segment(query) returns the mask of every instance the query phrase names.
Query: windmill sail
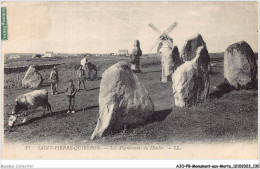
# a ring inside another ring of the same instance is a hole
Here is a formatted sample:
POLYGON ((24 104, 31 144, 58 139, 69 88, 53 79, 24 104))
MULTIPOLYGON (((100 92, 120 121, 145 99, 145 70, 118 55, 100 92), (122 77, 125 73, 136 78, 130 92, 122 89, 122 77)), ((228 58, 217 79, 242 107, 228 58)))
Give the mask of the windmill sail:
POLYGON ((170 33, 177 25, 179 23, 175 22, 166 30, 166 33, 170 33))
POLYGON ((154 44, 150 49, 151 52, 162 40, 159 38, 161 37, 157 38, 156 42, 154 44))
POLYGON ((153 30, 159 34, 161 34, 161 31, 155 26, 151 23, 149 25, 153 30))
POLYGON ((165 32, 161 35, 164 36, 165 39, 168 40, 166 39, 173 40, 169 34, 165 32))
POLYGON ((167 30, 162 33, 161 32, 158 28, 151 23, 149 25, 154 31, 160 34, 160 36, 161 37, 157 38, 156 42, 152 47, 150 50, 151 51, 157 46, 161 43, 164 42, 171 48, 173 49, 174 48, 173 43, 173 39, 169 36, 168 32, 169 33, 176 27, 178 23, 176 22, 174 22, 167 30))
POLYGON ((174 47, 172 43, 168 40, 165 40, 165 41, 173 50, 174 47))

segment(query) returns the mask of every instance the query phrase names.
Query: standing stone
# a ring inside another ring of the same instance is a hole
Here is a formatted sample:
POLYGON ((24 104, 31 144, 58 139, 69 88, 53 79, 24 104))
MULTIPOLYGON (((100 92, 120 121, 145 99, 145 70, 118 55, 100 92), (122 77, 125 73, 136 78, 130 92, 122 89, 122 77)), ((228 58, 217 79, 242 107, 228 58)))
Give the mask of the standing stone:
POLYGON ((25 88, 37 88, 42 84, 43 80, 43 79, 41 75, 35 67, 34 65, 31 65, 28 69, 22 81, 22 87, 25 88))
POLYGON ((173 65, 173 73, 182 63, 183 65, 183 62, 181 58, 180 59, 180 54, 177 46, 174 46, 173 50, 172 51, 173 65))
POLYGON ((249 88, 256 85, 257 66, 256 62, 256 58, 254 57, 254 53, 249 45, 249 44, 244 41, 242 41, 237 43, 233 44, 226 49, 224 56, 224 77, 229 83, 229 84, 237 89, 242 88, 249 88))
POLYGON ((176 106, 181 107, 190 106, 196 104, 197 102, 201 102, 205 101, 208 97, 210 81, 209 76, 209 69, 210 60, 208 52, 206 48, 207 47, 202 46, 198 48, 196 53, 196 57, 191 60, 192 61, 187 61, 179 67, 177 69, 173 74, 172 77, 173 84, 172 85, 175 103, 176 106))
POLYGON ((204 41, 201 35, 199 34, 196 35, 196 36, 186 41, 186 42, 182 50, 181 59, 182 57, 183 61, 188 61, 193 59, 196 55, 197 48, 201 47, 199 46, 205 46, 206 48, 206 43, 204 41))
POLYGON ((133 72, 138 73, 142 72, 141 71, 140 68, 140 58, 142 55, 142 51, 140 47, 140 43, 139 40, 135 40, 134 45, 134 47, 130 57, 131 64, 131 68, 133 72))
POLYGON ((150 120, 152 115, 154 111, 154 106, 146 89, 143 84, 142 85, 137 76, 133 73, 129 67, 126 62, 120 62, 115 64, 109 68, 103 73, 101 82, 100 86, 99 101, 99 116, 96 127, 91 137, 91 139, 102 137, 110 134, 118 132, 123 129, 127 126, 137 126, 145 123, 150 120))

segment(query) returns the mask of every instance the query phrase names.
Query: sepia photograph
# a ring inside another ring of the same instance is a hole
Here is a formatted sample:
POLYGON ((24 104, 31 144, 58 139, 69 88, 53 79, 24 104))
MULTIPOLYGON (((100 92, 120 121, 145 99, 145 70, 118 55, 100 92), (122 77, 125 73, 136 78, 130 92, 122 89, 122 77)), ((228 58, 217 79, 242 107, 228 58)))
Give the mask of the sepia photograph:
POLYGON ((72 159, 76 160, 121 159, 150 159, 173 160, 191 159, 258 160, 258 1, 189 2, 165 1, 152 2, 148 1, 123 2, 51 1, 23 2, 1 1, 1 147, 2 159, 15 160, 72 159))

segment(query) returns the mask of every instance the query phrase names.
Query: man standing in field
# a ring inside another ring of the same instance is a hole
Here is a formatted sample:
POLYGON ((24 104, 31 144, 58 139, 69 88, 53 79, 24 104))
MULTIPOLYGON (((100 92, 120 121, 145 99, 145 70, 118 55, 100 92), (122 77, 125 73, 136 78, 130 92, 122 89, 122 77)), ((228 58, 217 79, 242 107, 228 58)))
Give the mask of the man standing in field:
POLYGON ((84 70, 82 65, 81 64, 78 70, 77 69, 77 74, 78 86, 78 90, 79 92, 81 83, 83 83, 84 89, 85 90, 86 90, 85 86, 85 82, 86 78, 85 70, 84 70))
POLYGON ((74 114, 75 112, 74 108, 75 102, 75 95, 77 91, 76 87, 73 85, 73 80, 70 80, 69 83, 68 87, 67 85, 66 93, 68 97, 69 105, 69 107, 67 113, 71 113, 74 114))
POLYGON ((52 96, 53 95, 57 94, 58 83, 59 79, 58 72, 56 66, 54 66, 54 67, 50 74, 51 89, 52 96))
POLYGON ((141 72, 140 67, 140 58, 142 54, 142 51, 140 47, 140 43, 139 40, 136 40, 134 44, 134 48, 132 52, 130 57, 131 67, 132 71, 136 73, 140 73, 141 72))

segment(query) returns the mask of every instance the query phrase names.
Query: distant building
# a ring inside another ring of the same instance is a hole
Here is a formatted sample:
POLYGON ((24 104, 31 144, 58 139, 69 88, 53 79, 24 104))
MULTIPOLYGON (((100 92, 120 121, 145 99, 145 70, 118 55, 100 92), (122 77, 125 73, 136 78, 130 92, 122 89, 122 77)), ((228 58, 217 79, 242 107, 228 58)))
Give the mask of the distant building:
POLYGON ((11 59, 19 59, 20 57, 20 55, 12 55, 8 58, 11 59))
POLYGON ((40 54, 34 54, 33 53, 32 58, 41 58, 43 56, 40 54))
POLYGON ((54 55, 53 51, 46 51, 43 57, 54 57, 54 55))
POLYGON ((118 54, 121 55, 126 55, 124 56, 128 55, 128 50, 126 49, 122 49, 118 51, 118 54))

